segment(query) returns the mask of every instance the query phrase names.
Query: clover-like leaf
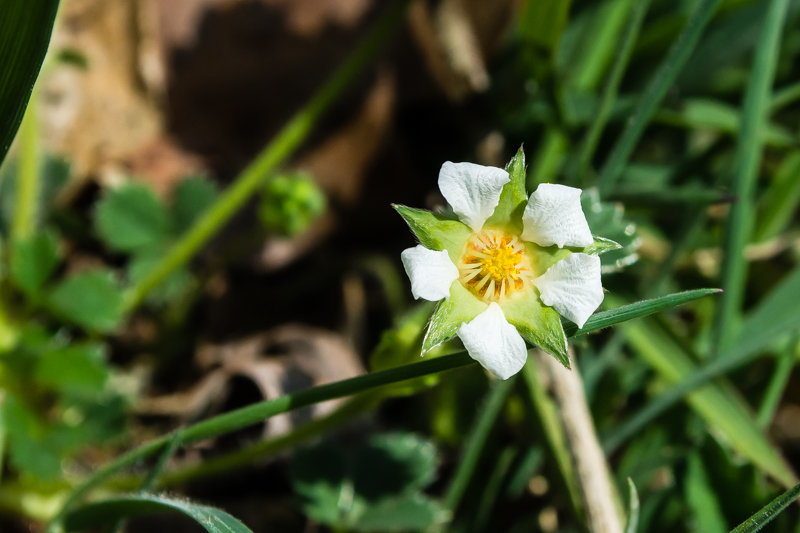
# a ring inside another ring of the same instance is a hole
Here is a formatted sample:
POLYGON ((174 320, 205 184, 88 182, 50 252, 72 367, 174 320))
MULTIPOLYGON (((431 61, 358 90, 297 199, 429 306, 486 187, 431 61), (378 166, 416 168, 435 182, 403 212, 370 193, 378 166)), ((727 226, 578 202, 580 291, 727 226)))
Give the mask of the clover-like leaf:
POLYGON ((63 281, 54 289, 50 296, 50 307, 62 317, 88 329, 106 332, 113 330, 118 324, 122 314, 122 294, 111 272, 100 270, 78 274, 63 281))

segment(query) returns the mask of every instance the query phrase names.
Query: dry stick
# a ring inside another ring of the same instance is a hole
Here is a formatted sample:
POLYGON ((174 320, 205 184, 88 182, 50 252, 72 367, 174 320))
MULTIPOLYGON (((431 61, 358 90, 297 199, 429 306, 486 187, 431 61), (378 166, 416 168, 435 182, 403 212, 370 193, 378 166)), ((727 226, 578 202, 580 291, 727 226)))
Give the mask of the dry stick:
POLYGON ((593 421, 587 404, 581 379, 574 356, 570 354, 573 369, 567 370, 555 358, 538 349, 536 355, 540 364, 549 374, 567 438, 576 469, 585 507, 588 527, 591 533, 623 533, 623 527, 619 502, 600 443, 596 434, 593 421))

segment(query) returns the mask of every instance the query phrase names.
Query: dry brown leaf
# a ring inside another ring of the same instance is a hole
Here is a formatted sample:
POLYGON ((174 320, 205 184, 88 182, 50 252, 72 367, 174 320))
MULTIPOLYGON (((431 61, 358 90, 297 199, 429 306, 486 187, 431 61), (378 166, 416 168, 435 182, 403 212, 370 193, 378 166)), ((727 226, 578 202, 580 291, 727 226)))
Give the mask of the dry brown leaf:
POLYGON ((306 37, 316 36, 327 26, 333 24, 346 29, 352 29, 357 25, 372 4, 372 0, 261 0, 269 5, 281 7, 285 10, 288 25, 293 32, 306 37))

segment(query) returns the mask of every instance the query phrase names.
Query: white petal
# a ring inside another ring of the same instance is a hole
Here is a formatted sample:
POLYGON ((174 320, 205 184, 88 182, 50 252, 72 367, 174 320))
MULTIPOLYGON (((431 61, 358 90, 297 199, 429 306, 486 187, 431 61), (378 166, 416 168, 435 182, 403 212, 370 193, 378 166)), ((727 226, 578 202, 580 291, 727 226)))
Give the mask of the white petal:
POLYGON ((421 245, 404 250, 401 254, 401 259, 412 286, 412 293, 415 299, 423 299, 431 301, 436 301, 449 297, 451 284, 459 277, 459 270, 453 263, 446 250, 440 251, 431 250, 421 245))
POLYGON ((477 361, 485 368, 502 379, 507 379, 521 370, 527 359, 527 349, 524 341, 514 326, 508 323, 501 308, 496 302, 492 302, 488 308, 467 324, 462 324, 457 334, 462 341, 470 356, 477 361))
POLYGON ((604 297, 601 281, 601 260, 597 257, 582 253, 573 253, 553 265, 541 276, 532 281, 533 285, 537 287, 540 293, 542 302, 546 305, 552 307, 560 314, 581 327, 602 302, 604 297))
POLYGON ((553 184, 541 184, 530 196, 523 214, 523 239, 545 247, 557 244, 559 248, 566 246, 574 246, 583 247, 591 245, 594 241, 580 203, 581 190, 576 188, 553 184))
POLYGON ((461 221, 469 226, 476 232, 480 230, 486 220, 491 216, 498 204, 503 186, 511 180, 506 171, 500 168, 483 166, 470 163, 453 163, 448 161, 443 164, 439 173, 438 184, 442 194, 451 206, 461 221))

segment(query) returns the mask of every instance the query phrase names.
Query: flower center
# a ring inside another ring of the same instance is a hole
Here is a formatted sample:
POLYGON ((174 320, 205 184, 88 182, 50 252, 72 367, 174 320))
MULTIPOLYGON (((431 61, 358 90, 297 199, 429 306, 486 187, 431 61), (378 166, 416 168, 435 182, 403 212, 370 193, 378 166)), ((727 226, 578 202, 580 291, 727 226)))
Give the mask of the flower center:
POLYGON ((515 291, 524 287, 531 279, 532 273, 528 260, 524 252, 525 248, 518 238, 501 232, 489 230, 471 237, 458 265, 461 283, 479 297, 487 301, 500 301, 515 291))

